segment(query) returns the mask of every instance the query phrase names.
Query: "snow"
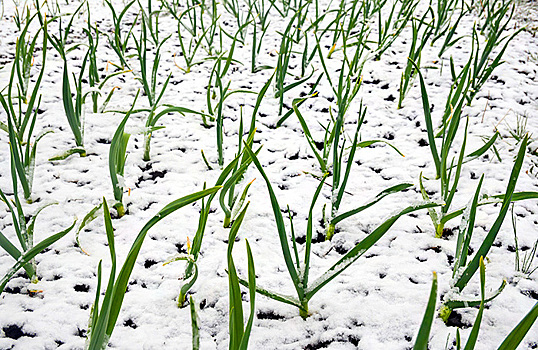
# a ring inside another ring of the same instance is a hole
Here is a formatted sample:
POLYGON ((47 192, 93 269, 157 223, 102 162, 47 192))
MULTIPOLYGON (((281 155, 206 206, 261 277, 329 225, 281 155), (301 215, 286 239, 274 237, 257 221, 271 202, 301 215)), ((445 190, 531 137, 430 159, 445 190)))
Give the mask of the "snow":
MULTIPOLYGON (((456 236, 438 240, 426 210, 400 218, 386 235, 345 271, 318 292, 308 305, 312 315, 304 321, 296 308, 256 294, 257 313, 250 339, 250 349, 300 349, 317 346, 329 349, 409 349, 412 345, 426 306, 433 270, 438 274, 440 297, 449 295, 456 236), (277 320, 262 316, 277 315, 277 320)), ((418 81, 414 82, 400 110, 390 96, 397 97, 401 72, 405 66, 411 38, 410 25, 378 61, 369 60, 364 64, 362 87, 346 115, 346 135, 353 136, 361 99, 368 108, 360 139, 389 139, 405 157, 384 144, 357 150, 347 188, 338 212, 351 210, 386 188, 406 181, 416 184, 413 190, 391 195, 365 211, 339 223, 333 241, 312 244, 310 285, 389 215, 420 200, 417 177, 424 172, 426 190, 435 192, 431 199, 438 200, 439 188, 429 147, 419 147, 419 141, 427 138, 418 81)), ((98 262, 103 261, 103 287, 111 267, 102 213, 79 234, 86 256, 75 244, 73 231, 36 258, 39 284, 31 285, 21 272, 7 284, 10 289, 0 296, 0 349, 82 349, 96 287, 98 262), (26 335, 15 340, 4 335, 10 325, 18 325, 26 335)), ((61 96, 62 59, 50 46, 41 91, 43 113, 38 115, 36 134, 45 128, 56 131, 41 139, 37 152, 32 204, 24 204, 25 214, 32 214, 45 203, 58 202, 41 213, 36 222, 35 242, 67 228, 76 216, 80 220, 105 197, 113 201, 108 162, 109 143, 123 115, 119 113, 91 113, 90 104, 86 103, 84 142, 89 156, 51 162, 47 159, 76 146, 65 116, 61 96)), ((128 120, 126 130, 131 133, 123 181, 131 190, 123 199, 129 214, 113 221, 119 267, 143 225, 169 202, 214 184, 218 175, 215 127, 204 129, 200 116, 172 114, 163 117, 158 124, 167 127, 152 134, 150 163, 142 160, 146 113, 136 113, 128 120), (199 151, 203 150, 214 170, 208 170, 199 151)), ((186 261, 162 265, 195 237, 201 205, 200 201, 171 214, 149 231, 137 260, 110 345, 114 349, 191 349, 190 310, 175 305, 186 261), (157 262, 146 269, 144 263, 150 260, 157 262)), ((528 115, 527 129, 538 137, 538 91, 537 40, 532 31, 524 31, 515 38, 504 55, 504 63, 496 69, 463 115, 470 118, 466 150, 474 150, 483 145, 480 136, 490 136, 498 129, 503 137, 497 144, 502 163, 490 153, 464 165, 452 208, 464 207, 473 196, 481 174, 485 174, 482 193, 503 194, 518 147, 507 131, 515 126, 517 115, 528 115)), ((288 203, 293 212, 296 237, 304 237, 310 202, 319 181, 303 172, 320 174, 319 166, 303 134, 299 121, 293 115, 278 129, 272 128, 278 119, 278 102, 271 87, 258 110, 255 143, 264 146, 258 155, 283 210, 288 203)), ((228 230, 223 228, 224 215, 216 199, 212 203, 198 264, 199 276, 191 291, 199 309, 201 349, 226 349, 228 345, 228 287, 226 254, 228 230)), ((538 271, 527 280, 514 270, 513 233, 509 216, 487 257, 486 290, 496 290, 504 278, 510 281, 503 292, 486 308, 476 349, 494 349, 536 302, 538 271)), ((259 286, 288 296, 296 293, 285 266, 266 185, 252 164, 235 193, 256 177, 246 199, 250 202, 233 255, 240 276, 247 276, 246 240, 251 244, 259 286)), ((214 62, 206 61, 185 74, 174 63, 182 66, 176 29, 172 16, 160 16, 160 39, 172 34, 163 47, 158 79, 160 85, 173 73, 162 102, 207 112, 206 87, 214 62)), ((439 43, 424 48, 421 64, 441 69, 421 69, 426 81, 434 120, 439 120, 451 84, 448 58, 452 55, 458 70, 467 62, 471 44, 467 36, 438 59, 439 43)), ((244 130, 248 130, 256 94, 233 94, 226 100, 224 110, 224 152, 226 165, 236 153, 239 106, 243 104, 244 130)), ((223 82, 232 81, 231 88, 259 92, 273 71, 250 72, 251 39, 242 44, 237 45, 234 57, 245 65, 233 64, 223 82)), ((318 97, 308 99, 300 108, 315 141, 322 141, 329 114, 321 110, 337 108, 331 87, 324 78, 318 87, 318 97)), ((8 84, 17 31, 13 18, 15 4, 6 1, 0 30, 1 88, 8 84)), ((516 203, 519 245, 530 247, 538 237, 538 200, 516 203)), ((119 86, 106 109, 128 111, 141 84, 128 72, 108 81, 104 90, 119 86)), ((276 65, 281 32, 288 22, 272 11, 270 28, 263 41, 257 65, 276 65)), ((479 206, 471 246, 476 251, 498 214, 499 205, 479 206)), ((0 130, 0 189, 12 195, 8 135, 0 130)), ((429 348, 443 349, 455 339, 456 329, 435 318, 429 348)), ((111 12, 103 2, 90 0, 91 18, 106 34, 112 31, 111 12)), ((533 155, 527 154, 516 191, 538 191, 537 173, 529 171, 533 155)), ((323 204, 331 205, 331 187, 324 187, 313 212, 314 237, 325 229, 320 226, 323 204)), ((69 37, 74 43, 85 42, 86 14, 84 6, 69 37)), ((98 48, 99 68, 118 60, 103 36, 98 48)), ((16 238, 6 206, 0 204, 0 230, 13 242, 16 238)), ((82 46, 68 54, 70 72, 78 73, 86 48, 82 46)), ((474 23, 480 21, 473 12, 462 19, 457 35, 469 34, 474 23)), ((530 349, 538 343, 538 325, 534 325, 519 348, 530 349)), ((235 19, 220 6, 220 23, 226 31, 235 31, 235 19)), ((329 72, 336 74, 341 65, 341 53, 337 51, 326 61, 329 72)), ((288 106, 302 92, 308 94, 311 88, 305 84, 286 93, 285 102, 288 106)), ((478 276, 473 277, 463 294, 474 299, 480 291, 478 276)), ((6 252, 0 251, 1 276, 15 263, 6 252)), ((464 323, 473 324, 478 309, 458 310, 464 323)), ((63 13, 72 13, 80 3, 59 3, 63 13)), ((123 20, 131 24, 139 6, 135 3, 123 20)), ((292 74, 300 74, 300 54, 290 64, 292 74)), ((309 82, 314 82, 322 71, 318 57, 312 63, 317 70, 309 82)), ((36 53, 31 88, 42 57, 36 53)), ((522 16, 519 12, 509 29, 519 28, 522 16)), ((452 148, 459 151, 463 139, 461 131, 452 148)), ((147 97, 139 96, 137 108, 147 107, 147 97)), ((50 23, 49 33, 58 34, 58 23, 50 23)), ((373 22, 370 36, 377 39, 377 24, 373 22)), ((450 228, 457 228, 459 217, 446 224, 450 228)), ((134 57, 129 61, 137 74, 138 62, 134 57)), ((470 328, 461 330, 462 339, 467 339, 470 328)), ((418 10, 424 11, 429 3, 422 0, 418 10)), ((330 45, 332 38, 322 38, 322 45, 330 45)), ((299 256, 304 256, 304 245, 299 243, 299 256)), ((535 24, 537 12, 528 11, 535 24)), ((135 53, 133 41, 127 53, 135 53)), ((2 108, 0 121, 7 120, 2 108)), ((113 1, 117 9, 124 3, 113 1)))

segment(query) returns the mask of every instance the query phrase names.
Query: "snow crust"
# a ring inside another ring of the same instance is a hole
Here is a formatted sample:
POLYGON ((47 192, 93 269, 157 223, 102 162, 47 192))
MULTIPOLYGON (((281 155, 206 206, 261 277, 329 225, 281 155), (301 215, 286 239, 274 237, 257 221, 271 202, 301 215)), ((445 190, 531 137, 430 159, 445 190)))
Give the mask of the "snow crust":
MULTIPOLYGON (((321 343, 328 349, 410 349, 423 316, 434 270, 438 273, 440 297, 450 294, 451 260, 456 251, 456 236, 438 240, 426 210, 400 218, 384 237, 347 270, 317 293, 309 305, 312 316, 303 321, 296 308, 256 295, 258 315, 278 314, 278 320, 260 316, 255 321, 250 340, 250 349, 302 349, 321 343)), ((375 206, 340 223, 333 241, 313 244, 310 280, 315 280, 394 211, 421 200, 417 179, 421 171, 429 178, 434 178, 434 167, 428 147, 419 147, 419 141, 427 139, 418 81, 413 85, 400 110, 387 98, 398 95, 400 76, 405 66, 412 34, 409 26, 379 61, 367 60, 363 72, 363 85, 347 114, 346 133, 353 136, 361 98, 368 111, 361 133, 362 140, 388 138, 406 157, 401 157, 388 146, 377 146, 358 150, 346 191, 339 212, 349 211, 388 187, 407 181, 418 185, 413 190, 388 196, 375 206)), ((75 245, 74 234, 69 234, 36 258, 40 283, 32 286, 22 273, 11 280, 0 298, 0 349, 82 349, 97 282, 97 263, 103 259, 103 276, 107 276, 110 263, 102 213, 81 232, 80 241, 88 256, 75 245), (30 335, 15 340, 4 336, 2 329, 14 324, 30 335)), ((38 146, 33 192, 34 204, 24 206, 28 215, 45 203, 60 202, 42 212, 36 223, 36 242, 69 226, 75 217, 80 220, 104 197, 114 199, 108 172, 108 144, 123 116, 117 113, 92 114, 88 103, 85 107, 85 159, 75 156, 55 163, 47 159, 74 146, 61 101, 62 60, 51 46, 42 85, 43 101, 35 130, 53 129, 55 133, 44 137, 38 146)), ((144 223, 169 202, 213 184, 219 176, 214 128, 203 128, 200 116, 172 114, 160 119, 164 129, 153 132, 150 163, 143 162, 143 135, 132 133, 123 181, 131 192, 123 197, 129 214, 113 221, 118 264, 122 263, 132 243, 144 223), (199 151, 203 150, 215 170, 207 170, 199 151)), ((201 201, 170 215, 150 231, 141 249, 110 345, 114 349, 191 349, 190 309, 175 306, 185 262, 162 263, 185 247, 196 231, 201 201)), ((470 117, 468 151, 482 146, 481 136, 490 136, 498 129, 504 138, 497 143, 502 163, 489 154, 465 165, 452 208, 464 206, 472 197, 481 174, 485 174, 483 189, 488 194, 504 193, 517 147, 507 131, 516 125, 516 115, 528 115, 527 129, 538 137, 538 65, 538 39, 525 30, 515 38, 504 55, 504 61, 463 114, 470 117)), ((256 142, 265 145, 259 156, 282 207, 288 204, 293 212, 296 237, 304 237, 309 204, 319 181, 303 172, 320 173, 297 118, 291 116, 282 128, 274 129, 279 103, 270 87, 257 116, 256 142)), ((228 345, 228 290, 226 270, 227 229, 222 228, 224 215, 214 200, 198 262, 199 278, 191 290, 199 308, 201 349, 226 349, 228 345)), ((527 280, 514 271, 513 234, 508 217, 488 256, 486 288, 494 291, 504 278, 510 281, 503 292, 486 308, 476 349, 494 349, 536 302, 529 295, 538 293, 537 273, 527 280)), ((252 165, 245 175, 242 187, 255 178, 249 193, 250 204, 234 250, 235 264, 243 277, 247 272, 245 237, 252 247, 259 286, 291 296, 295 291, 286 270, 265 183, 252 165)), ((182 66, 176 29, 172 16, 162 14, 160 36, 173 35, 162 47, 160 83, 173 73, 162 102, 199 110, 206 110, 205 93, 212 62, 204 62, 185 75, 174 63, 182 66)), ((423 69, 434 117, 438 119, 450 87, 449 56, 461 68, 468 58, 470 43, 468 36, 438 59, 439 42, 423 49, 422 66, 433 66, 439 69, 423 69)), ((239 108, 242 104, 247 130, 256 94, 234 94, 226 101, 224 150, 227 163, 236 154, 239 108)), ((245 65, 234 64, 225 80, 232 80, 231 88, 259 92, 273 71, 250 72, 251 40, 237 47, 234 57, 245 65)), ((310 99, 300 108, 315 140, 323 140, 324 131, 316 121, 326 124, 331 116, 321 110, 336 107, 327 80, 321 80, 318 97, 310 99)), ((16 6, 8 0, 1 22, 0 47, 3 68, 0 72, 0 87, 7 85, 17 32, 12 16, 16 6)), ((538 237, 538 200, 516 203, 520 246, 530 247, 538 237)), ((288 22, 273 13, 270 28, 262 43, 258 64, 276 65, 280 34, 288 22)), ((130 73, 112 79, 106 87, 119 86, 108 109, 128 110, 140 85, 130 73)), ((479 207, 471 247, 477 249, 496 217, 500 205, 479 207)), ((11 194, 8 135, 0 131, 0 189, 11 194)), ((435 318, 431 338, 431 349, 443 349, 455 339, 456 329, 435 318)), ((111 13, 103 2, 90 0, 91 16, 107 34, 112 30, 111 13)), ((530 172, 531 156, 526 157, 516 190, 538 191, 538 178, 530 172)), ((323 204, 330 204, 331 188, 325 187, 314 210, 314 236, 319 230, 323 204)), ((11 239, 16 239, 8 210, 0 205, 0 230, 11 239)), ((117 57, 101 37, 98 54, 101 69, 117 57)), ((76 18, 70 39, 83 43, 86 14, 76 18)), ((86 48, 80 47, 69 54, 70 71, 77 73, 86 48)), ((463 18, 456 35, 468 35, 478 19, 472 14, 463 18)), ((532 327, 520 348, 529 350, 538 344, 538 325, 532 327)), ((143 130, 146 114, 136 114, 129 119, 126 130, 143 130)), ((474 276, 463 295, 475 299, 480 290, 478 276, 474 276)), ((0 275, 13 265, 12 257, 0 250, 0 275)), ((287 105, 302 92, 309 93, 310 87, 303 85, 288 92, 285 101, 287 105)), ((222 28, 235 31, 235 19, 222 9, 222 28)), ((473 324, 477 309, 459 310, 463 323, 473 324)), ((327 63, 330 73, 340 68, 341 53, 337 51, 327 63)), ((72 13, 80 3, 58 2, 63 12, 72 13)), ((440 193, 437 181, 424 181, 428 191, 440 193)), ((133 21, 138 7, 136 3, 124 18, 126 23, 133 21)), ((298 54, 290 65, 292 74, 300 74, 298 54)), ((319 74, 322 70, 317 57, 312 63, 319 74)), ((460 220, 455 218, 446 227, 456 228, 460 220)), ((452 148, 461 148, 462 132, 452 148)), ((50 24, 49 32, 57 33, 57 23, 50 24)), ((463 340, 468 338, 469 328, 461 330, 463 340)), ((42 65, 40 53, 35 55, 36 66, 42 65)), ((418 8, 424 12, 428 4, 423 0, 418 8)), ((373 38, 377 36, 377 25, 371 25, 373 38)), ((131 65, 138 70, 138 62, 131 58, 131 65)), ((124 3, 113 1, 118 9, 124 3)), ((147 102, 141 95, 141 107, 147 102)), ((7 119, 2 110, 0 120, 7 119)))

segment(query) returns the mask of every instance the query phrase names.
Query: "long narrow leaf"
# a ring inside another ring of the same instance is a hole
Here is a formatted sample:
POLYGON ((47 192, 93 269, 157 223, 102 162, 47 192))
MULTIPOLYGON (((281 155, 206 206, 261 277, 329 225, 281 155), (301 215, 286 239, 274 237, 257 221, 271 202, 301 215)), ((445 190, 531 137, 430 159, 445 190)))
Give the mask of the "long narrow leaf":
POLYGON ((146 235, 151 228, 163 219, 177 210, 219 190, 221 186, 218 186, 191 194, 178 199, 168 204, 146 223, 136 238, 128 254, 124 264, 121 269, 114 286, 110 315, 106 333, 109 337, 111 335, 119 314, 129 279, 133 269, 140 250, 146 235))
POLYGON ((25 265, 33 258, 43 250, 51 245, 71 231, 75 225, 76 221, 74 221, 72 225, 66 229, 47 238, 43 240, 30 249, 20 256, 14 266, 10 268, 6 274, 0 281, 0 294, 2 293, 6 285, 13 275, 25 265))
POLYGON ((486 256, 494 241, 499 231, 508 211, 512 196, 516 185, 526 152, 526 147, 529 137, 527 134, 522 142, 514 165, 510 177, 504 199, 498 216, 477 252, 476 252, 474 257, 458 280, 456 281, 455 285, 460 291, 463 289, 479 267, 479 260, 481 256, 486 256))
POLYGON ((418 334, 414 345, 413 350, 427 350, 428 348, 429 337, 435 313, 435 309, 437 298, 437 275, 434 270, 432 284, 429 298, 428 302, 418 334))

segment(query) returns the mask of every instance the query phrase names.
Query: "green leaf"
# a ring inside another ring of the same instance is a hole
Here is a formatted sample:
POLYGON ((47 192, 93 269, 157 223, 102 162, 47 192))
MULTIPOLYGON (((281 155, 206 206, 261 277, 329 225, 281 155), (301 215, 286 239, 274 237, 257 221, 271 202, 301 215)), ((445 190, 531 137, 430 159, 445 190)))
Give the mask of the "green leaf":
POLYGON ((330 268, 308 287, 306 295, 306 299, 311 299, 313 295, 319 291, 320 289, 345 270, 369 249, 380 239, 384 236, 384 235, 400 217, 407 214, 418 210, 430 208, 439 205, 435 203, 429 202, 427 203, 421 203, 407 207, 393 215, 376 228, 376 229, 360 242, 335 264, 330 268))
POLYGON ((79 248, 87 255, 90 255, 82 248, 79 237, 80 233, 88 223, 92 222, 97 216, 97 211, 102 207, 102 203, 100 203, 89 211, 85 216, 82 221, 77 230, 75 234, 75 240, 79 248))
MULTIPOLYGON (((460 308, 477 307, 481 305, 481 300, 450 300, 444 303, 444 304, 448 309, 452 310, 460 308)), ((506 280, 502 280, 501 284, 497 290, 490 296, 484 299, 486 304, 496 298, 503 290, 507 284, 506 280)))
POLYGON ((433 276, 432 285, 430 293, 429 299, 417 337, 414 345, 413 350, 427 350, 428 348, 429 337, 433 321, 434 316, 437 297, 437 276, 436 272, 433 272, 433 276))
POLYGON ((253 162, 261 174, 265 181, 269 194, 274 215, 279 236, 282 251, 288 271, 300 299, 302 299, 304 292, 304 287, 300 282, 297 270, 295 268, 289 245, 283 217, 280 210, 280 206, 277 199, 270 182, 262 166, 257 157, 248 145, 244 143, 245 150, 250 156, 253 162))
POLYGON ((437 176, 439 176, 441 168, 441 163, 435 142, 435 137, 434 133, 429 101, 425 83, 422 75, 418 66, 412 61, 411 61, 418 73, 421 87, 422 101, 425 119, 428 137, 428 140, 431 152, 436 169, 437 176))
POLYGON ((246 241, 248 264, 249 293, 250 297, 250 313, 248 321, 243 334, 239 348, 241 350, 247 350, 248 346, 249 339, 252 328, 255 315, 256 314, 255 309, 256 280, 256 279, 254 262, 251 249, 247 239, 246 241))
POLYGON ((235 266, 232 254, 234 242, 241 224, 245 215, 248 205, 245 208, 234 222, 230 230, 228 241, 227 259, 228 263, 229 295, 229 306, 230 310, 229 327, 230 340, 229 341, 229 349, 234 350, 239 349, 244 333, 244 325, 242 303, 241 292, 239 287, 239 283, 235 266))
POLYGON ((163 219, 177 210, 219 190, 221 186, 217 186, 182 197, 168 204, 146 223, 138 235, 133 243, 120 272, 114 285, 111 306, 110 316, 107 327, 106 333, 109 338, 111 335, 118 317, 128 283, 131 274, 140 250, 146 235, 151 228, 163 219))
POLYGON ((468 251, 473 232, 476 215, 477 206, 484 175, 482 175, 477 186, 474 197, 473 198, 462 218, 459 228, 457 242, 455 262, 453 270, 453 278, 460 268, 465 266, 467 261, 468 251))
POLYGON ((66 229, 47 238, 43 240, 20 256, 16 263, 12 266, 0 281, 0 294, 2 293, 5 287, 8 282, 18 270, 19 270, 38 254, 64 236, 74 228, 76 221, 74 221, 72 225, 66 229))
MULTIPOLYGON (((103 198, 103 207, 105 227, 112 264, 108 283, 107 287, 101 308, 101 311, 90 336, 88 340, 88 349, 93 350, 100 350, 106 348, 111 334, 107 334, 107 326, 110 320, 113 300, 116 269, 116 258, 114 238, 114 231, 111 220, 109 208, 104 197, 103 198)), ((99 302, 97 298, 96 303, 99 302)))
MULTIPOLYGON (((269 298, 280 302, 294 306, 298 308, 302 308, 301 304, 298 299, 297 299, 292 296, 285 295, 275 292, 270 291, 261 287, 257 285, 256 288, 256 292, 269 298)), ((249 287, 249 282, 239 277, 239 283, 245 287, 249 287)))
POLYGON ((341 214, 331 220, 331 224, 335 225, 339 222, 368 208, 375 204, 388 195, 396 193, 404 190, 414 185, 413 184, 407 183, 403 183, 391 187, 384 190, 377 194, 375 197, 356 209, 351 210, 341 214))
MULTIPOLYGON (((109 150, 109 172, 113 188, 114 197, 122 206, 123 191, 123 187, 120 186, 119 182, 118 175, 123 176, 126 157, 126 150, 130 135, 124 132, 125 126, 129 118, 130 117, 139 94, 139 91, 138 91, 132 104, 131 108, 124 117, 117 128, 112 139, 109 150)), ((120 209, 117 213, 121 216, 120 209)))
POLYGON ((538 301, 529 312, 520 322, 510 333, 499 347, 498 350, 511 350, 516 349, 532 326, 538 317, 538 301))
POLYGON ((55 156, 49 159, 49 161, 57 161, 64 160, 70 156, 75 154, 79 154, 81 157, 85 157, 86 156, 86 152, 84 148, 78 147, 76 148, 70 149, 63 153, 55 156))
POLYGON ((81 130, 82 126, 80 118, 81 117, 78 113, 73 104, 69 79, 69 75, 67 66, 67 62, 68 61, 64 60, 63 76, 62 95, 63 102, 64 108, 68 121, 70 127, 74 135, 77 147, 83 147, 83 138, 81 130))
POLYGON ((473 350, 476 344, 481 323, 485 305, 485 266, 483 260, 483 256, 480 259, 480 270, 481 292, 481 301, 479 311, 476 318, 464 350, 473 350))
POLYGON ((522 142, 514 165, 510 177, 506 192, 502 204, 501 209, 498 216, 477 252, 476 252, 474 257, 458 280, 456 281, 455 286, 457 288, 461 291, 463 289, 479 267, 479 260, 481 256, 486 256, 494 241, 500 229, 508 211, 512 196, 516 185, 526 152, 526 146, 530 135, 526 135, 522 142))
POLYGON ((200 348, 200 336, 199 331, 198 316, 196 310, 196 305, 192 296, 189 297, 190 311, 191 316, 192 338, 192 346, 193 350, 199 350, 200 348))

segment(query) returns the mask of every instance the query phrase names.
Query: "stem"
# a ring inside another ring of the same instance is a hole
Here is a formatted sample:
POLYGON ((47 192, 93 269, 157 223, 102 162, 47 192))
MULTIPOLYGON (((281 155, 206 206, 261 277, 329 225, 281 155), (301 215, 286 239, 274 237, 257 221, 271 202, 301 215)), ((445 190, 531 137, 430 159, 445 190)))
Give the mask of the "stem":
POLYGON ((143 160, 146 161, 150 161, 150 147, 151 137, 151 133, 145 133, 144 136, 144 149, 143 160))
POLYGON ((330 223, 327 230, 326 237, 326 241, 327 241, 331 240, 334 235, 335 231, 335 224, 331 223, 330 223))
POLYGON ((182 307, 186 306, 185 304, 186 298, 186 294, 183 293, 181 289, 177 300, 177 304, 178 308, 184 308, 182 307))
POLYGON ((222 225, 226 228, 230 227, 231 221, 231 216, 229 215, 225 215, 224 221, 224 225, 222 225))
POLYGON ((309 316, 308 305, 308 299, 303 299, 301 302, 300 312, 300 316, 304 319, 305 319, 309 316))
POLYGON ((444 227, 444 223, 439 223, 436 227, 436 233, 435 237, 437 238, 441 238, 443 235, 444 227))
POLYGON ((443 305, 440 310, 439 313, 439 318, 441 318, 444 322, 445 323, 447 322, 450 315, 452 311, 452 309, 445 305, 443 305))
POLYGON ((119 202, 115 204, 114 207, 116 209, 117 213, 120 218, 124 216, 126 212, 125 209, 125 208, 121 202, 119 202))

